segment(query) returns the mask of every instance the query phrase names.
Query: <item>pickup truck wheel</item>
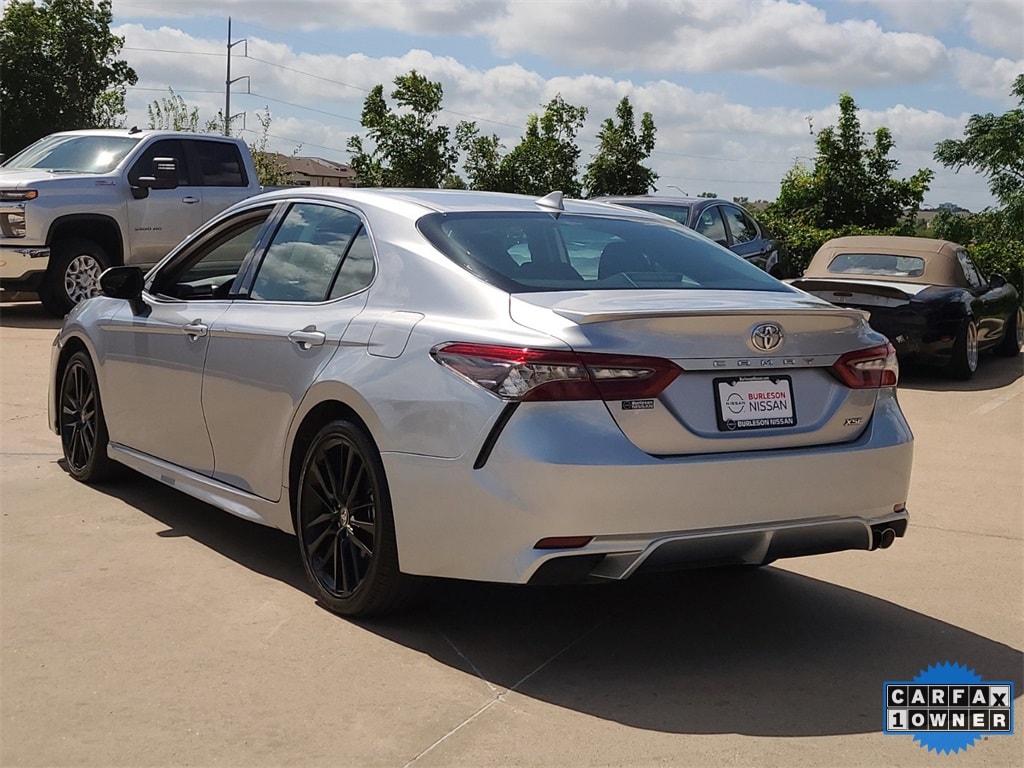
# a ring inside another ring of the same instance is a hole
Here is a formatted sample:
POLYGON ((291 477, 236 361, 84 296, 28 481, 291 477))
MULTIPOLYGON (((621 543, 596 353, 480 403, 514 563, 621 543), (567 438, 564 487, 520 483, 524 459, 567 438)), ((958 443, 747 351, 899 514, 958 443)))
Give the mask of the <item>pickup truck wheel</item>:
POLYGON ((62 316, 77 304, 86 299, 99 294, 99 276, 110 264, 110 259, 104 250, 93 241, 81 238, 60 240, 52 247, 52 259, 39 291, 40 298, 45 309, 56 316, 62 316))

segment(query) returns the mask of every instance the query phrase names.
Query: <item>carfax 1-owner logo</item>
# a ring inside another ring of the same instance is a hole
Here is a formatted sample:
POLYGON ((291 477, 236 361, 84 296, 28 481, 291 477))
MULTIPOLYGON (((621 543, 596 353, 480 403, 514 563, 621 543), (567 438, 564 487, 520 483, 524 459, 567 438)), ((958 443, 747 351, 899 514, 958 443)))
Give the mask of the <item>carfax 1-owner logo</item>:
POLYGON ((911 681, 888 681, 883 684, 884 733, 888 735, 911 735, 920 746, 939 753, 957 753, 975 744, 983 736, 1012 734, 1014 730, 1013 718, 1014 688, 1011 681, 988 681, 961 664, 948 662, 927 667, 911 681))

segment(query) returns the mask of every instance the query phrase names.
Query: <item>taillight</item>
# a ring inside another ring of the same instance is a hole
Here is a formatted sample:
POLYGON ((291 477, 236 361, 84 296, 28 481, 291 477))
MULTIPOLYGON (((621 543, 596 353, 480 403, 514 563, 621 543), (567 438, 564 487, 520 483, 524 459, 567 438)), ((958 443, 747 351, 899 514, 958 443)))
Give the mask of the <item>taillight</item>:
POLYGON ((833 372, 848 386, 855 389, 897 386, 899 369, 894 347, 888 343, 871 348, 849 352, 841 356, 833 366, 833 372))
POLYGON ((523 348, 457 342, 437 346, 430 353, 435 360, 466 379, 504 399, 522 401, 588 400, 624 400, 656 397, 683 371, 671 361, 657 358, 523 348))

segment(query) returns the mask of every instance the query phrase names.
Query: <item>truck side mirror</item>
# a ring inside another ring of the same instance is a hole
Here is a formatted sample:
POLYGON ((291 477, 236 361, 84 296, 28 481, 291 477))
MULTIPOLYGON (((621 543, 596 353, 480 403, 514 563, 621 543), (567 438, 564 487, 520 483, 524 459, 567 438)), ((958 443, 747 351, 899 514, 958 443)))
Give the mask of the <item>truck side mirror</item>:
POLYGON ((139 177, 136 186, 132 187, 133 196, 137 199, 143 199, 148 196, 149 190, 154 189, 166 190, 175 189, 178 185, 178 168, 176 159, 169 157, 157 157, 152 160, 152 175, 139 177))

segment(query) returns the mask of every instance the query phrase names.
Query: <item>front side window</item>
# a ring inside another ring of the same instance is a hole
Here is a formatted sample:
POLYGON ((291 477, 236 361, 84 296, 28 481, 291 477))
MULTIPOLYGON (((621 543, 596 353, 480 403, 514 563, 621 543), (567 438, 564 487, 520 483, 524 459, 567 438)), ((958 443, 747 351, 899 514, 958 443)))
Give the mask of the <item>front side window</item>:
POLYGON ((427 239, 445 255, 479 277, 510 292, 584 290, 683 289, 760 290, 784 292, 792 290, 752 265, 737 259, 687 229, 668 222, 565 213, 555 216, 542 212, 429 214, 416 224, 427 239))
POLYGON ((904 278, 913 278, 922 276, 925 268, 925 261, 922 257, 890 254, 872 254, 843 253, 835 256, 829 264, 827 268, 830 273, 841 274, 874 275, 878 276, 904 278))
POLYGON ((957 257, 968 283, 973 287, 979 289, 984 287, 984 282, 978 269, 965 250, 957 250, 957 257))
POLYGON ((272 240, 256 275, 251 291, 251 298, 255 300, 297 302, 321 302, 334 295, 332 289, 340 267, 362 226, 359 216, 342 209, 314 203, 297 203, 292 205, 272 240))
POLYGON ((128 174, 128 180, 133 185, 138 185, 140 177, 153 175, 153 159, 158 158, 172 158, 176 160, 178 175, 178 186, 189 186, 188 166, 186 162, 183 143, 177 139, 163 139, 155 142, 148 146, 136 160, 128 174))
POLYGON ((187 253, 170 264, 157 277, 153 287, 153 292, 174 298, 186 300, 226 298, 246 256, 254 246, 260 231, 272 209, 266 208, 246 213, 222 225, 209 235, 203 238, 187 253))

